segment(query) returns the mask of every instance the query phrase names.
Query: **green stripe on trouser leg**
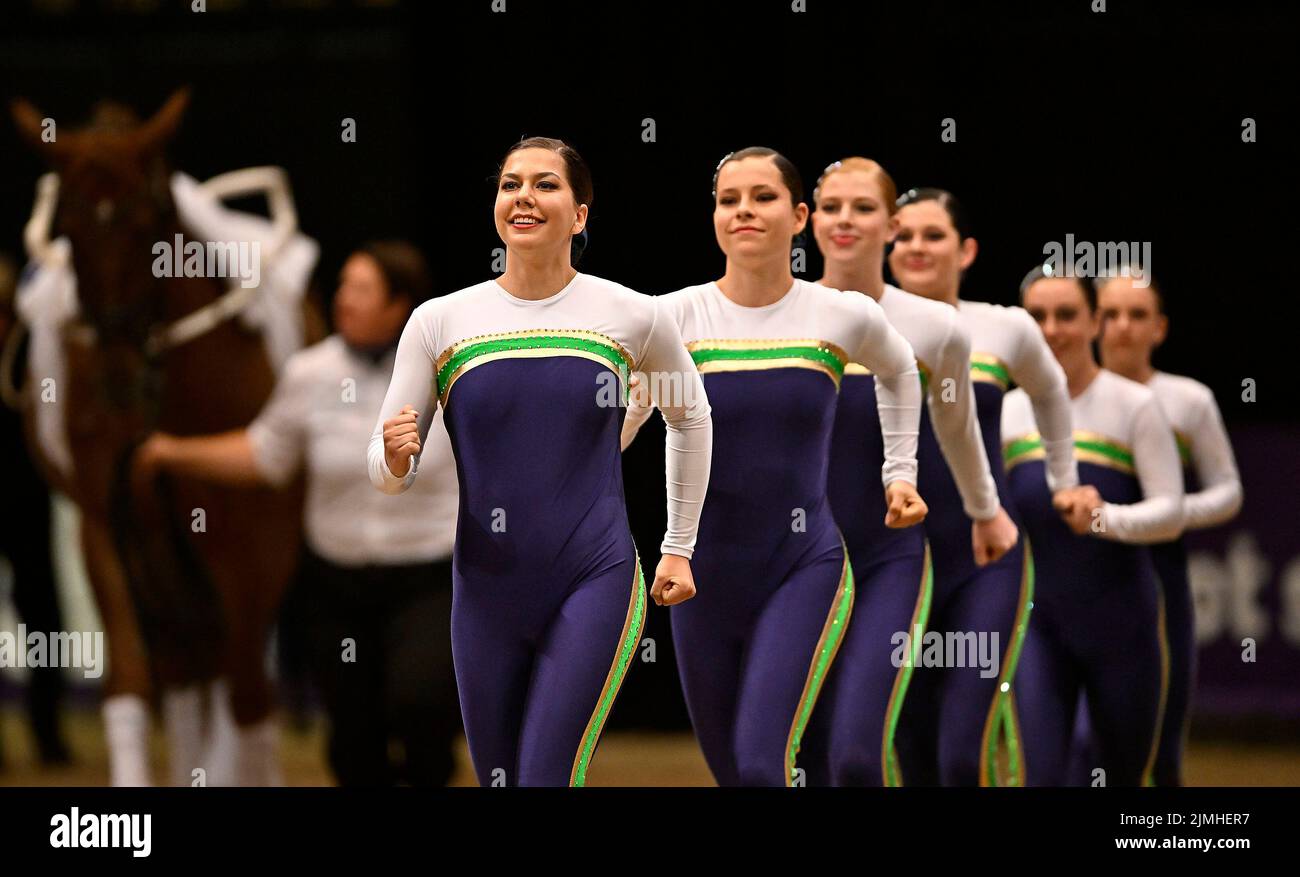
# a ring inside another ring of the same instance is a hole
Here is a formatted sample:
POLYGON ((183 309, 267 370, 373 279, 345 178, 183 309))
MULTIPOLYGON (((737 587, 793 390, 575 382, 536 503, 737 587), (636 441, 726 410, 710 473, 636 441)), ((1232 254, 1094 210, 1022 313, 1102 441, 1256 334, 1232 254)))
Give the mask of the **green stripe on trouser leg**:
POLYGON ((788 739, 786 757, 786 785, 791 786, 795 778, 796 757, 802 742, 802 737, 829 669, 843 640, 850 616, 855 594, 853 576, 847 548, 841 538, 841 544, 844 557, 841 581, 816 648, 802 695, 796 707, 795 716, 788 739))
POLYGON ((581 745, 572 770, 570 785, 576 787, 585 786, 587 770, 615 698, 630 666, 642 633, 646 611, 646 594, 644 579, 638 554, 635 561, 635 572, 632 592, 625 625, 618 650, 593 714, 584 733, 581 745))
POLYGON ((924 633, 928 620, 933 594, 933 572, 929 543, 926 542, 921 583, 909 631, 909 657, 897 674, 886 712, 882 759, 884 783, 887 787, 900 787, 903 783, 895 745, 895 735, 908 687, 915 668, 920 663, 924 633))
POLYGON ((1011 691, 1016 669, 1027 631, 1034 592, 1034 569, 1030 542, 1026 537, 1024 547, 1024 556, 1020 599, 1012 630, 1012 640, 1004 657, 1004 663, 986 721, 981 762, 981 780, 984 785, 998 786, 997 767, 998 744, 1002 737, 1005 703, 1011 691))
POLYGON ((1023 784, 1020 774, 1019 753, 1019 742, 1015 714, 1014 691, 1010 691, 1003 702, 1002 713, 1002 733, 1007 755, 1007 784, 1013 786, 1019 786, 1023 784))

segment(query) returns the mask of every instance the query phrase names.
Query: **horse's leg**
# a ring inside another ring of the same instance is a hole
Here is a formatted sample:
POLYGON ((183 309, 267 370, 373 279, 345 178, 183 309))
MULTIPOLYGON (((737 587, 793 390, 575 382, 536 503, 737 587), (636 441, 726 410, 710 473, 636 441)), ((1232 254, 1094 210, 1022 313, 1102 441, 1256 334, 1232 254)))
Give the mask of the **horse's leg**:
MULTIPOLYGON (((205 771, 201 784, 208 785, 206 774, 212 770, 204 759, 207 730, 204 719, 204 692, 208 681, 196 667, 204 662, 193 660, 196 656, 168 643, 160 644, 156 651, 154 663, 161 692, 161 710, 167 747, 168 784, 172 786, 190 786, 195 776, 194 771, 199 767, 205 771)), ((194 651, 202 650, 204 645, 195 643, 194 651)))
POLYGON ((108 667, 102 709, 110 762, 110 779, 113 786, 151 785, 148 748, 151 687, 148 656, 135 612, 125 573, 112 538, 107 519, 84 511, 81 518, 81 540, 89 577, 106 634, 108 667))
POLYGON ((130 479, 130 534, 133 565, 128 564, 137 591, 136 598, 151 608, 146 635, 150 650, 155 683, 160 692, 161 710, 168 754, 168 785, 190 786, 197 768, 210 769, 203 759, 205 733, 203 711, 203 696, 206 683, 216 676, 220 626, 203 621, 216 618, 220 609, 214 598, 205 603, 202 578, 177 552, 176 535, 189 529, 190 518, 169 501, 164 492, 170 482, 140 480, 134 471, 130 479))
MULTIPOLYGON (((278 785, 276 726, 273 715, 274 691, 266 669, 269 634, 297 560, 301 492, 297 489, 214 490, 204 498, 207 531, 192 536, 192 543, 203 558, 220 598, 226 634, 221 650, 220 666, 223 682, 213 686, 212 728, 209 746, 210 778, 214 784, 278 785), (233 765, 225 760, 233 755, 233 765)), ((188 494, 177 501, 184 505, 192 495, 188 494)))
MULTIPOLYGON (((204 769, 202 785, 210 784, 206 774, 212 770, 203 757, 208 732, 204 719, 204 692, 209 680, 203 677, 201 656, 184 650, 171 643, 160 643, 156 651, 154 664, 161 693, 161 710, 167 747, 168 784, 172 786, 190 786, 195 777, 194 770, 204 769)), ((193 652, 204 650, 203 643, 195 643, 193 652)))
MULTIPOLYGON (((232 618, 226 658, 232 716, 237 724, 238 740, 238 758, 236 768, 236 783, 241 786, 281 785, 278 763, 278 725, 273 712, 274 696, 265 666, 269 636, 270 618, 275 611, 266 609, 261 600, 251 600, 245 613, 236 613, 232 618)), ((282 590, 273 585, 265 589, 270 592, 282 590)), ((244 593, 236 596, 242 599, 251 595, 244 593)))
POLYGON ((226 591, 230 622, 225 664, 230 680, 233 715, 240 728, 240 785, 280 785, 277 752, 277 726, 272 715, 274 691, 265 669, 269 637, 296 566, 300 533, 301 495, 299 486, 286 491, 257 491, 237 499, 244 503, 254 503, 259 512, 257 527, 242 535, 241 541, 252 573, 232 581, 226 591))
MULTIPOLYGON (((190 786, 195 780, 204 785, 229 785, 234 779, 233 745, 222 731, 222 718, 228 715, 228 707, 219 691, 212 697, 205 717, 205 698, 219 676, 224 614, 219 590, 204 574, 214 561, 198 550, 209 537, 204 528, 196 526, 195 511, 215 509, 220 491, 209 485, 185 481, 134 485, 133 500, 141 531, 140 548, 155 558, 153 575, 144 587, 160 589, 152 596, 168 617, 155 632, 153 647, 155 676, 162 693, 161 702, 168 747, 168 780, 174 786, 190 786), (198 553, 197 557, 177 553, 177 536, 198 553), (159 491, 171 483, 171 491, 159 491), (205 569, 192 565, 196 559, 205 569)), ((223 556, 237 554, 238 548, 226 545, 223 556)))
POLYGON ((213 757, 221 762, 219 783, 243 786, 277 785, 275 766, 276 730, 272 714, 274 698, 265 668, 267 653, 267 627, 262 623, 264 591, 271 590, 250 564, 213 569, 213 577, 221 593, 227 626, 227 635, 221 657, 222 679, 213 688, 213 757))

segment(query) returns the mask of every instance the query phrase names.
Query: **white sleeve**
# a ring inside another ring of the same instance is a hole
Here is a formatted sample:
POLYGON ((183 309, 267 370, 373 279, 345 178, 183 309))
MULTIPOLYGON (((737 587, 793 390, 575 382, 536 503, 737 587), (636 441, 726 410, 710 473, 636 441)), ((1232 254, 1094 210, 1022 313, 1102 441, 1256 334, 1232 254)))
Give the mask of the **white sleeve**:
POLYGON ((654 403, 660 410, 666 425, 665 459, 668 526, 660 552, 690 558, 695 546, 700 516, 707 491, 711 464, 712 438, 711 411, 700 375, 682 340, 678 326, 658 300, 654 300, 655 316, 638 369, 649 380, 648 388, 654 403))
POLYGON ((1016 308, 1015 312, 1024 318, 1016 361, 1010 365, 1014 382, 1025 390, 1030 399, 1046 456, 1046 480, 1052 492, 1078 485, 1077 463, 1074 456, 1072 414, 1066 377, 1032 318, 1022 310, 1016 308))
POLYGON ((641 372, 635 372, 640 383, 636 395, 629 399, 620 436, 621 449, 625 450, 634 440, 640 429, 649 418, 655 407, 648 395, 649 377, 641 372), (644 400, 650 404, 642 404, 644 400))
POLYGON ((371 483, 382 492, 390 494, 402 493, 410 487, 418 472, 419 455, 412 456, 406 473, 401 476, 393 475, 385 460, 383 432, 384 421, 394 416, 408 403, 418 412, 418 438, 423 449, 436 410, 437 399, 433 392, 435 354, 419 308, 408 321, 398 344, 393 373, 378 420, 371 436, 367 450, 368 471, 371 483))
POLYGON ((246 431, 258 472, 267 483, 280 488, 289 483, 299 470, 302 464, 306 439, 306 420, 311 399, 310 376, 298 355, 294 355, 287 363, 270 397, 246 431))
POLYGON ((1200 415, 1192 436, 1192 458, 1201 490, 1184 496, 1185 529, 1200 529, 1218 525, 1234 518, 1242 506, 1243 492, 1230 441, 1218 406, 1212 395, 1208 395, 1200 411, 1200 415))
POLYGON ((998 513, 1000 505, 979 426, 970 374, 970 335, 953 319, 949 325, 949 332, 941 349, 941 357, 928 388, 928 405, 934 430, 944 457, 958 487, 967 516, 977 521, 989 520, 998 513), (949 379, 953 382, 951 386, 944 386, 949 379))
POLYGON ((882 481, 886 487, 897 479, 913 485, 917 483, 916 453, 922 395, 918 369, 911 345, 888 321, 879 305, 871 298, 848 292, 867 307, 869 323, 860 349, 850 354, 851 360, 863 364, 874 373, 877 392, 877 405, 884 444, 884 464, 882 468, 882 481))
POLYGON ((1132 447, 1134 464, 1144 497, 1141 501, 1131 504, 1104 503, 1103 512, 1103 528, 1097 535, 1119 542, 1145 544, 1171 541, 1181 533, 1183 525, 1183 477, 1174 435, 1155 398, 1151 397, 1133 416, 1134 436, 1132 447))

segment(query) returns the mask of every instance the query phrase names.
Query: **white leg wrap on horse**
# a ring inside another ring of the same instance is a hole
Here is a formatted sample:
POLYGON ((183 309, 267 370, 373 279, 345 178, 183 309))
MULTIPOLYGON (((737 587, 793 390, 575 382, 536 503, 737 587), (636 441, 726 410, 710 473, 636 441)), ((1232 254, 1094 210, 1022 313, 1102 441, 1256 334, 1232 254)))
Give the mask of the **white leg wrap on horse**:
POLYGON ((238 784, 238 762, 239 736, 231 708, 228 684, 224 679, 216 679, 208 685, 209 706, 206 734, 206 745, 202 760, 207 776, 207 785, 224 787, 238 784))
POLYGON ((197 684, 182 688, 170 689, 164 693, 162 709, 168 749, 168 783, 173 786, 190 786, 194 780, 193 771, 200 766, 203 749, 202 690, 197 684))
POLYGON ((142 697, 132 694, 113 695, 103 701, 101 709, 110 761, 110 782, 113 787, 140 786, 151 786, 148 746, 148 738, 150 721, 147 704, 142 697))
POLYGON ((239 786, 283 786, 283 781, 278 766, 278 727, 273 717, 268 717, 260 722, 239 729, 240 736, 239 755, 239 786))

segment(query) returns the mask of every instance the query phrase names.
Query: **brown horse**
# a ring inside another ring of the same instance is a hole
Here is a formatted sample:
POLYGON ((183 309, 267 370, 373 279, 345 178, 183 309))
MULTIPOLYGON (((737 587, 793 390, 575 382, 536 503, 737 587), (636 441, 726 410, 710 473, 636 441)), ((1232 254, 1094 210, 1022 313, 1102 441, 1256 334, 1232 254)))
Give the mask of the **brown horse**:
MULTIPOLYGON (((265 666, 267 637, 295 565, 301 525, 302 483, 288 490, 219 487, 169 476, 147 485, 131 479, 131 452, 155 428, 178 434, 209 434, 249 424, 271 392, 275 377, 260 337, 229 318, 195 339, 159 350, 157 331, 219 298, 226 290, 218 277, 154 277, 153 245, 182 233, 171 194, 165 148, 180 124, 189 97, 182 89, 144 124, 122 106, 101 103, 90 126, 44 142, 40 112, 23 100, 12 107, 18 130, 58 174, 60 191, 52 234, 70 239, 81 315, 62 335, 67 358, 66 385, 54 388, 65 407, 68 444, 75 462, 75 475, 65 479, 35 441, 34 414, 42 376, 30 374, 24 394, 28 443, 49 483, 73 499, 81 511, 81 546, 106 633, 109 657, 104 696, 135 695, 151 703, 162 690, 226 677, 235 724, 245 728, 267 720, 274 702, 265 666)), ((321 336, 322 321, 309 305, 308 343, 321 336)))

